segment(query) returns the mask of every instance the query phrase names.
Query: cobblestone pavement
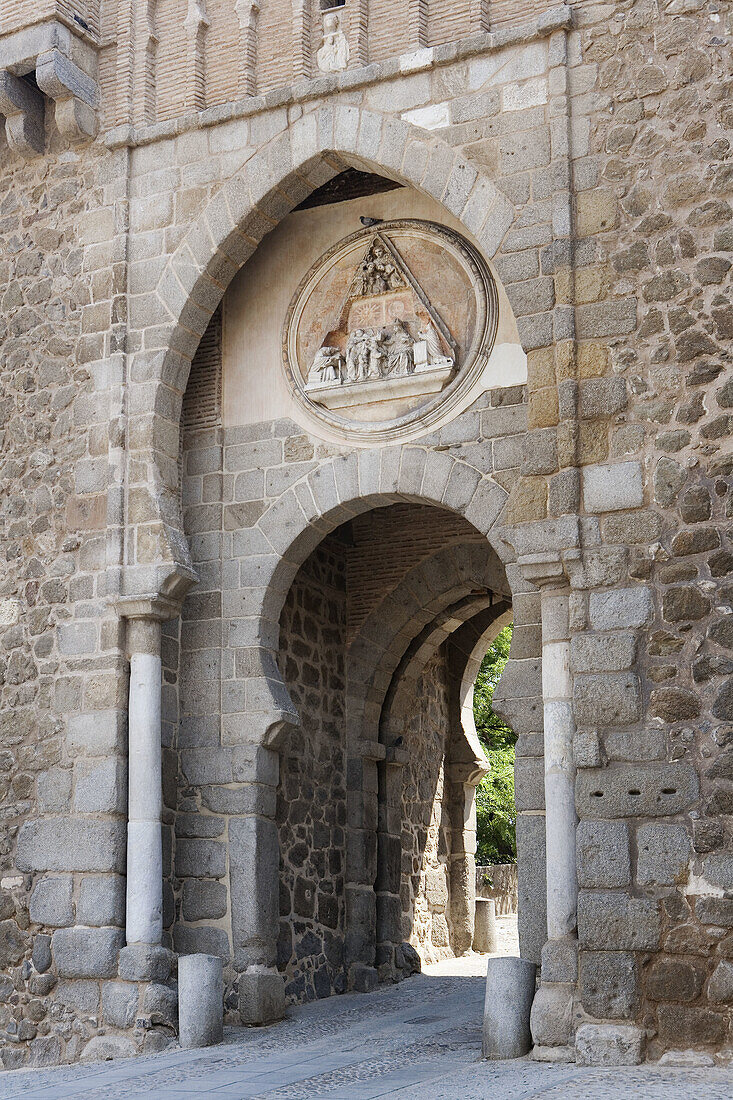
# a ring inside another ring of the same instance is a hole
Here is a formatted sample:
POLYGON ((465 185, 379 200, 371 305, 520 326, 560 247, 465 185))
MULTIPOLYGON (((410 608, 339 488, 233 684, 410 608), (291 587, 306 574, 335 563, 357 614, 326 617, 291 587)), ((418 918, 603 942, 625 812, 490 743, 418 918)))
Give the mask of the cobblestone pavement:
POLYGON ((229 1100, 306 1100, 319 1096, 334 1100, 368 1100, 379 1097, 404 1100, 591 1100, 732 1100, 733 1069, 679 1069, 649 1066, 630 1069, 582 1069, 575 1066, 537 1064, 528 1059, 490 1063, 480 1061, 484 955, 467 959, 442 963, 400 985, 382 989, 372 994, 334 997, 293 1010, 285 1021, 265 1029, 228 1029, 223 1045, 199 1051, 173 1051, 141 1058, 81 1066, 0 1073, 0 1100, 138 1100, 192 1100, 199 1096, 229 1100))

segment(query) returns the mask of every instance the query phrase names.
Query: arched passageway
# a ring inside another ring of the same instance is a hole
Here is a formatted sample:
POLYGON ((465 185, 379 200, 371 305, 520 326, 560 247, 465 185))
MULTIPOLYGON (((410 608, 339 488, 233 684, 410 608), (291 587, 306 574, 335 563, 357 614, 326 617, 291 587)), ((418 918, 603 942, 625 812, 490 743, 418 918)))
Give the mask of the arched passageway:
POLYGON ((504 569, 481 533, 448 509, 418 504, 394 504, 371 510, 339 526, 310 553, 293 580, 281 610, 278 666, 301 723, 289 727, 281 743, 277 817, 280 852, 278 966, 285 977, 287 998, 293 1003, 403 977, 425 964, 472 949, 475 823, 472 807, 475 786, 486 770, 480 745, 460 718, 463 681, 460 647, 454 654, 450 642, 475 618, 498 624, 507 617, 510 597, 504 569))
MULTIPOLYGON (((344 440, 321 440, 281 387, 282 317, 305 264, 358 223, 360 205, 345 199, 339 208, 297 210, 275 229, 234 279, 199 345, 183 404, 180 504, 198 587, 185 603, 179 636, 171 625, 170 667, 171 747, 177 782, 172 888, 173 940, 180 949, 213 951, 225 957, 228 1001, 246 1023, 277 1018, 285 994, 292 1003, 347 989, 367 990, 410 973, 418 962, 470 950, 473 924, 473 792, 485 768, 480 747, 461 719, 463 670, 457 672, 450 639, 479 614, 491 622, 509 609, 512 550, 498 528, 511 482, 504 466, 495 471, 493 433, 500 433, 499 462, 516 455, 524 420, 523 387, 490 388, 522 374, 524 356, 509 303, 498 288, 498 339, 470 396, 472 412, 426 437, 356 448, 344 440), (292 233, 308 254, 294 255, 292 233)), ((393 187, 369 199, 371 212, 442 220, 446 215, 434 200, 409 187, 393 187)), ((525 599, 518 615, 536 624, 539 609, 525 599)))

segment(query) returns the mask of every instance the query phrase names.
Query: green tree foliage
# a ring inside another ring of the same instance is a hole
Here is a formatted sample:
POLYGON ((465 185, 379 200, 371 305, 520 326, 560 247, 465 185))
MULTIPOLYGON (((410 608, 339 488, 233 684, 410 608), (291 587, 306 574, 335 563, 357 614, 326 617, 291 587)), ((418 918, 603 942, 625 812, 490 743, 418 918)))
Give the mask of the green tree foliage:
POLYGON ((477 732, 491 769, 478 786, 476 794, 477 834, 477 864, 516 862, 516 812, 514 794, 514 768, 516 735, 492 709, 493 693, 508 659, 512 635, 511 623, 501 631, 484 658, 475 684, 474 695, 474 716, 477 732))

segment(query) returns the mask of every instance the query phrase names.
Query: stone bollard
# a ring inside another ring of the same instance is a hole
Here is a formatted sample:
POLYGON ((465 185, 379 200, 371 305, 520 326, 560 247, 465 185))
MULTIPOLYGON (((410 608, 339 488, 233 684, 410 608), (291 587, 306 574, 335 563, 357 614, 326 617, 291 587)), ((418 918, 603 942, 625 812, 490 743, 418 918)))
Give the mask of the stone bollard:
POLYGON ((180 957, 178 963, 179 1027, 179 1043, 182 1048, 193 1048, 219 1044, 223 1038, 223 963, 221 957, 204 954, 194 954, 180 957))
POLYGON ((531 1049, 530 1014, 536 983, 536 965, 530 961, 514 956, 492 957, 488 960, 483 1025, 483 1058, 488 1059, 509 1059, 522 1057, 531 1049))
POLYGON ((498 951, 498 936, 496 920, 496 908, 494 899, 475 898, 475 920, 473 944, 473 950, 482 953, 492 953, 498 951))

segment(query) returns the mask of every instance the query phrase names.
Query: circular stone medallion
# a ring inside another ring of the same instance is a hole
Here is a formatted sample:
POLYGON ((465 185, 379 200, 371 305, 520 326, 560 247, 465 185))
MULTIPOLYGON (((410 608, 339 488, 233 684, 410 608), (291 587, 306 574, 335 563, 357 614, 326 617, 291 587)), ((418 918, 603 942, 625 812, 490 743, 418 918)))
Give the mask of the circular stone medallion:
POLYGON ((346 237, 319 259, 305 276, 291 302, 283 334, 283 361, 287 379, 297 401, 313 416, 347 439, 385 443, 413 433, 418 424, 427 429, 459 402, 483 371, 495 339, 498 315, 496 287, 487 265, 473 246, 455 232, 436 223, 418 220, 385 221, 346 237))

